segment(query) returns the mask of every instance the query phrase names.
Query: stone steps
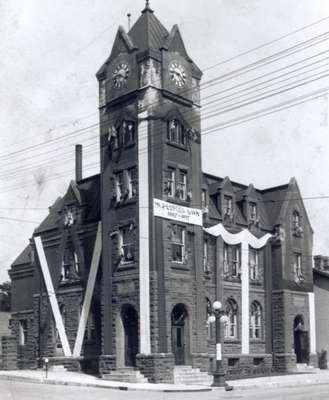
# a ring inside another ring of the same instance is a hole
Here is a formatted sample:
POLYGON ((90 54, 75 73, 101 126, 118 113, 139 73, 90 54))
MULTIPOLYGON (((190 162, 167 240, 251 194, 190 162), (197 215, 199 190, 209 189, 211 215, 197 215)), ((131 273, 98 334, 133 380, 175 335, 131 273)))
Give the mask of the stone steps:
POLYGON ((111 373, 102 375, 102 379, 114 381, 116 381, 134 383, 148 383, 148 379, 138 370, 133 368, 126 367, 128 368, 121 368, 114 371, 111 371, 111 373))
POLYGON ((181 384, 194 385, 192 384, 201 385, 205 385, 207 386, 211 385, 213 381, 213 377, 206 372, 201 372, 199 368, 193 368, 190 366, 174 366, 174 384, 181 384))
POLYGON ((318 369, 320 368, 315 368, 314 366, 306 364, 307 363, 297 363, 295 368, 294 371, 294 372, 301 373, 315 373, 320 370, 318 369))
POLYGON ((63 365, 50 365, 49 370, 55 372, 67 372, 67 368, 63 365))

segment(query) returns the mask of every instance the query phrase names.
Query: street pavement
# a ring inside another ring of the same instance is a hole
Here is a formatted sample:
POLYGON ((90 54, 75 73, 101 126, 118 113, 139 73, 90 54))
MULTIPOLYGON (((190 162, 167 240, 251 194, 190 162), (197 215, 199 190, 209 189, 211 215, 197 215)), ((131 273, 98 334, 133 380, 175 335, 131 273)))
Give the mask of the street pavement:
POLYGON ((317 385, 303 386, 288 388, 262 388, 243 390, 235 390, 231 392, 220 391, 196 392, 181 392, 177 393, 169 392, 162 392, 124 391, 112 389, 97 388, 91 387, 38 384, 26 382, 0 381, 0 400, 78 400, 119 400, 216 400, 224 399, 249 400, 329 400, 329 384, 323 385, 317 385))

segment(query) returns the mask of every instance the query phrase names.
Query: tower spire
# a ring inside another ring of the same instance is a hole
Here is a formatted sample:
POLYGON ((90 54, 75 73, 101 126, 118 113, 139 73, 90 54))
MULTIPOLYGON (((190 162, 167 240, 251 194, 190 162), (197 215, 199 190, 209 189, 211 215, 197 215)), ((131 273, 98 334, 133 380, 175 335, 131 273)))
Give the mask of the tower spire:
POLYGON ((141 12, 144 13, 148 11, 153 13, 153 10, 151 9, 149 0, 146 0, 145 3, 145 7, 143 11, 141 12))

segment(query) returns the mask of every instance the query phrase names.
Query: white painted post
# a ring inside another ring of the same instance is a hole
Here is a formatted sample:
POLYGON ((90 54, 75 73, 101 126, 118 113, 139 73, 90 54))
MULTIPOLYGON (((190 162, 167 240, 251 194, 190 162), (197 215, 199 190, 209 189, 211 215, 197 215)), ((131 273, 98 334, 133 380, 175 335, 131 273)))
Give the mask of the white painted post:
POLYGON ((242 327, 241 338, 242 340, 242 354, 249 354, 249 264, 249 246, 248 242, 244 236, 241 245, 241 297, 242 327))
POLYGON ((101 222, 99 222, 98 227, 93 253, 90 269, 84 300, 81 312, 77 334, 73 352, 73 357, 80 357, 81 351, 85 330, 89 314, 92 297, 95 285, 96 279, 100 258, 102 247, 102 239, 101 235, 102 233, 101 226, 101 222))
POLYGON ((147 355, 151 353, 150 334, 150 289, 149 266, 149 214, 150 210, 149 199, 149 159, 148 136, 148 130, 147 111, 139 114, 138 137, 138 182, 139 204, 139 287, 140 309, 140 353, 147 355))
POLYGON ((314 293, 309 291, 308 295, 309 305, 309 310, 310 330, 310 353, 315 355, 316 351, 316 329, 315 310, 315 306, 314 293))
POLYGON ((48 295, 52 311, 63 349, 64 355, 66 357, 71 357, 72 355, 62 318, 59 308, 53 284, 49 270, 41 239, 42 238, 38 236, 33 238, 34 239, 38 256, 48 295))

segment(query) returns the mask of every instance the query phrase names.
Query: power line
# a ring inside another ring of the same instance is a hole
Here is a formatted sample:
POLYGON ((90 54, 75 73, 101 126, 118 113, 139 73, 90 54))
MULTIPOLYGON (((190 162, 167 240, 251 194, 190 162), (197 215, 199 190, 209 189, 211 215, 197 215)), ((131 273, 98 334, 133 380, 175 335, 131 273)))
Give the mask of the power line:
MULTIPOLYGON (((226 80, 244 74, 253 70, 256 68, 262 67, 283 58, 304 50, 314 45, 314 41, 318 44, 323 42, 329 40, 328 34, 329 32, 325 32, 312 38, 290 47, 284 50, 280 51, 240 68, 215 78, 211 80, 200 85, 200 87, 209 84, 213 84, 212 85, 216 82, 226 80), (303 49, 299 49, 300 46, 303 49)), ((79 133, 91 128, 95 127, 99 125, 98 123, 91 125, 74 131, 69 133, 47 141, 40 143, 6 154, 0 155, 0 160, 5 157, 9 157, 38 147, 43 146, 47 143, 55 143, 63 138, 79 133)), ((192 88, 184 91, 186 92, 199 89, 192 88)), ((155 103, 150 106, 154 106, 156 102, 155 103)))

